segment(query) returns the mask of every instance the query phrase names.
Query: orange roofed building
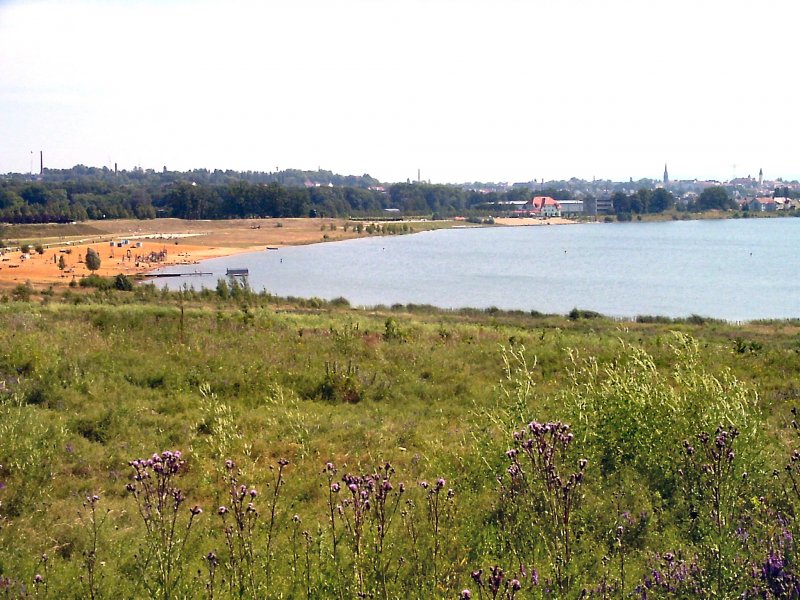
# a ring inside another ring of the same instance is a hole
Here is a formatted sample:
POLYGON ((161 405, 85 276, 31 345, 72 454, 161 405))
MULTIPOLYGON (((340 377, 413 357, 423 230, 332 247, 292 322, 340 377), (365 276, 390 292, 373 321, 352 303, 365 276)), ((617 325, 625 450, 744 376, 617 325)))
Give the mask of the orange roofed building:
POLYGON ((519 209, 512 212, 512 216, 519 217, 561 217, 561 205, 555 200, 548 196, 536 196, 529 201, 519 209))

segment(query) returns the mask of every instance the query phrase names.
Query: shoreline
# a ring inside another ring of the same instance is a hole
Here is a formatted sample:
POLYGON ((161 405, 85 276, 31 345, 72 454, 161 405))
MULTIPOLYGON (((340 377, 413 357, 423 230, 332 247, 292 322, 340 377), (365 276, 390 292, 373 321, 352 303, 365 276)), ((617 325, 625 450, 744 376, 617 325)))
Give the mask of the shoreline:
MULTIPOLYGON (((63 287, 91 274, 83 261, 87 248, 93 248, 101 256, 101 265, 95 274, 111 278, 118 274, 145 279, 148 274, 165 267, 181 265, 196 265, 205 260, 291 246, 341 241, 388 234, 356 232, 356 223, 345 219, 294 218, 282 219, 269 218, 217 221, 194 221, 166 218, 149 221, 125 220, 87 222, 67 224, 47 224, 8 226, 3 234, 20 244, 25 240, 42 240, 30 245, 43 245, 42 255, 32 250, 26 254, 18 250, 0 250, 0 289, 26 284, 63 287), (63 258, 63 269, 58 267, 63 258)), ((381 226, 393 224, 412 225, 412 229, 402 234, 416 233, 445 228, 482 227, 534 227, 591 223, 562 217, 541 218, 527 217, 496 217, 493 225, 472 224, 460 219, 443 221, 359 222, 365 225, 381 226)))
MULTIPOLYGON (((286 247, 347 240, 377 235, 356 231, 354 222, 343 219, 294 218, 284 219, 268 218, 219 221, 188 221, 176 219, 161 219, 153 221, 124 220, 67 224, 47 224, 9 227, 4 234, 21 246, 28 243, 31 247, 27 254, 19 250, 0 250, 0 289, 25 284, 64 287, 91 274, 83 261, 88 248, 95 250, 102 260, 96 275, 112 278, 118 274, 139 278, 161 268, 179 265, 195 265, 205 260, 286 247), (42 246, 40 254, 33 249, 37 245, 42 246)), ((412 233, 452 227, 457 221, 415 221, 412 233)), ((375 220, 374 226, 389 225, 375 220)))

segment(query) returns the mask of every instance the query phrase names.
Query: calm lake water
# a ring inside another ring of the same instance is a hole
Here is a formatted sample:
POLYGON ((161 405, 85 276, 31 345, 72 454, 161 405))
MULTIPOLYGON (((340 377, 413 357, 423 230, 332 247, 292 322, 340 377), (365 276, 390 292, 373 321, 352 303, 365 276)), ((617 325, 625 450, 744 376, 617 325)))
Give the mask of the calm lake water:
POLYGON ((167 269, 171 272, 208 271, 212 276, 192 276, 155 280, 156 285, 213 287, 229 268, 249 268, 251 287, 281 296, 346 298, 355 306, 366 306, 417 303, 449 308, 470 307, 532 310, 564 314, 576 307, 614 316, 659 315, 677 317, 695 314, 731 320, 800 317, 800 218, 686 221, 453 229, 401 236, 362 239, 288 248, 204 261, 201 265, 167 269))

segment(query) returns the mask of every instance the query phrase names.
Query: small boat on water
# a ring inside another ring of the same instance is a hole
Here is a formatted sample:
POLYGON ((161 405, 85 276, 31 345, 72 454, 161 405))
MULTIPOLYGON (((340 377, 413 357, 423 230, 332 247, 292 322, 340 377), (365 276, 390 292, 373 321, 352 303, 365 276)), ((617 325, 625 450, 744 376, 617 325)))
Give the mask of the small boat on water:
POLYGON ((249 269, 245 268, 233 268, 235 269, 228 268, 226 271, 226 275, 235 277, 238 276, 244 277, 249 275, 249 269))

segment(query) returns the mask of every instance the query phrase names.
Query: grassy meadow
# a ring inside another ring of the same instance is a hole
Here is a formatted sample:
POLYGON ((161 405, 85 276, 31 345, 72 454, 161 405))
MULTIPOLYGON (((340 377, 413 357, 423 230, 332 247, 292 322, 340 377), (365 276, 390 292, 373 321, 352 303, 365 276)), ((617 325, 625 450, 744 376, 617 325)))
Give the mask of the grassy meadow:
POLYGON ((442 311, 413 305, 356 310, 341 301, 279 299, 224 284, 214 291, 170 293, 145 285, 132 291, 52 292, 23 301, 5 294, 0 301, 0 597, 62 598, 796 598, 800 592, 800 568, 793 540, 798 528, 800 441, 792 410, 800 395, 800 322, 758 322, 738 326, 697 318, 676 321, 646 317, 624 323, 577 310, 567 317, 495 311, 442 311))

